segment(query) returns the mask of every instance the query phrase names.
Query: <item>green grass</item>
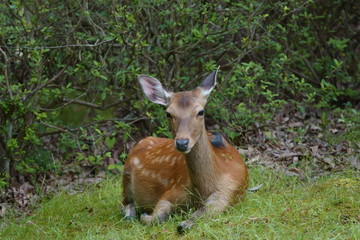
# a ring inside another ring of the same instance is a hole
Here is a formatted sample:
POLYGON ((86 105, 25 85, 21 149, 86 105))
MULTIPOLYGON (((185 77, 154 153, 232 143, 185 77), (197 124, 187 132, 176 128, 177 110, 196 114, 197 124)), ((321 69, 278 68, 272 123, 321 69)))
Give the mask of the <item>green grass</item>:
POLYGON ((17 219, 9 216, 1 220, 0 239, 144 239, 290 239, 360 239, 360 181, 359 174, 351 171, 338 173, 306 183, 300 181, 293 177, 288 177, 260 167, 250 169, 252 186, 263 183, 263 188, 256 193, 249 193, 244 201, 232 207, 225 213, 213 219, 201 219, 190 232, 183 236, 177 236, 176 227, 182 220, 186 218, 186 214, 175 214, 165 223, 152 226, 143 226, 138 221, 130 222, 122 221, 122 216, 119 208, 121 197, 121 182, 119 177, 110 178, 99 185, 90 187, 85 192, 72 195, 60 193, 51 199, 43 203, 41 207, 34 212, 33 216, 17 219))

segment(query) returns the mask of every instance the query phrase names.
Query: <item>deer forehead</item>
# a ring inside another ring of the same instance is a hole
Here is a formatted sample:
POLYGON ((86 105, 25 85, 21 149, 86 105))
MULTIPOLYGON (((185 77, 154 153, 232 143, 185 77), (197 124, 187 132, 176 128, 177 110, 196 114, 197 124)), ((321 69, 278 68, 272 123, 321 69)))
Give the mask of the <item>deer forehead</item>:
POLYGON ((168 107, 168 111, 178 112, 183 113, 190 113, 190 115, 192 111, 196 111, 203 108, 204 107, 206 103, 206 99, 202 96, 200 91, 198 90, 200 89, 196 89, 192 91, 187 91, 174 93, 172 94, 170 99, 170 103, 168 107))

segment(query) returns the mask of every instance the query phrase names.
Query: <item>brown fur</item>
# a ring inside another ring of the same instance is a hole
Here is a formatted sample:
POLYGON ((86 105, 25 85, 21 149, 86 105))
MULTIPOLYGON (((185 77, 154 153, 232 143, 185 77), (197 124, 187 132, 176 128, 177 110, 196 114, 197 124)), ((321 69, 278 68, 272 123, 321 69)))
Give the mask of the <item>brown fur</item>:
POLYGON ((224 139, 222 147, 214 147, 210 142, 211 135, 205 131, 204 116, 197 116, 198 112, 204 108, 206 103, 206 98, 201 95, 201 87, 192 91, 173 93, 170 98, 167 110, 172 116, 171 124, 175 139, 190 139, 189 152, 185 154, 177 151, 174 146, 174 140, 170 139, 149 137, 142 140, 137 144, 129 155, 124 167, 123 184, 123 203, 127 217, 135 216, 134 203, 152 215, 141 215, 141 221, 147 224, 166 219, 175 206, 190 203, 202 206, 191 218, 180 224, 178 228, 179 232, 191 227, 195 219, 205 214, 210 214, 224 211, 226 207, 245 194, 248 183, 248 174, 244 163, 238 151, 224 139))

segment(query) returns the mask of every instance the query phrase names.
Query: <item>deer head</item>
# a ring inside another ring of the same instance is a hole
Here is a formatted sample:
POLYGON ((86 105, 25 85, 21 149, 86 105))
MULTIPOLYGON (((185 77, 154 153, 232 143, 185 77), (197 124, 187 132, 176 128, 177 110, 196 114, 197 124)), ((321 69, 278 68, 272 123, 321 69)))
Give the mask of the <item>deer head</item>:
POLYGON ((215 86, 216 84, 216 79, 219 68, 218 69, 206 77, 199 86, 193 90, 174 93, 166 91, 162 86, 159 80, 149 76, 141 75, 138 78, 143 91, 149 100, 155 103, 167 106, 166 112, 171 124, 171 129, 175 137, 174 142, 174 147, 179 151, 185 153, 189 153, 198 140, 201 135, 205 130, 204 116, 205 112, 204 109, 209 95, 215 86))

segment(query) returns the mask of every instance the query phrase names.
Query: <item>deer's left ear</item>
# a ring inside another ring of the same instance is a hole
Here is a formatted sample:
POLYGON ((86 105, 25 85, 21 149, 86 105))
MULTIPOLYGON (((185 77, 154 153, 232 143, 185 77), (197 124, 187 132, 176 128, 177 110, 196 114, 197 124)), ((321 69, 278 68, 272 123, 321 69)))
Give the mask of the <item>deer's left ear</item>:
POLYGON ((201 89, 202 95, 206 98, 208 97, 211 92, 214 88, 216 84, 217 73, 218 73, 220 66, 219 66, 216 71, 213 72, 206 77, 202 82, 199 87, 201 89))
POLYGON ((143 91, 150 101, 151 101, 155 103, 167 106, 169 102, 169 99, 171 95, 171 93, 165 90, 162 86, 160 82, 160 81, 155 78, 148 76, 144 75, 140 75, 139 74, 138 79, 143 91))

